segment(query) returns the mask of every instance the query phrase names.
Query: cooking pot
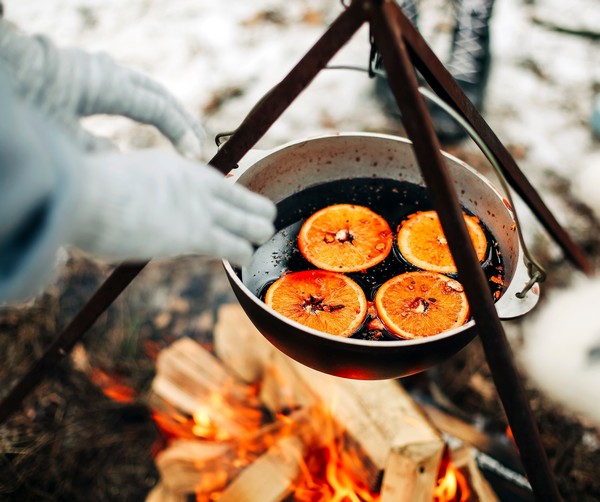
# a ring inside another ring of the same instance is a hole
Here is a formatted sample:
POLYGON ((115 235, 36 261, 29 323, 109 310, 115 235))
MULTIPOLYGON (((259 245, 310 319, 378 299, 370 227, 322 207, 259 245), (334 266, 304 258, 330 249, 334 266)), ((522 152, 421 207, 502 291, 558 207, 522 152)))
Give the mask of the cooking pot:
MULTIPOLYGON (((260 292, 255 283, 256 263, 244 270, 224 261, 227 277, 239 302, 253 324, 274 346, 292 358, 319 371, 346 378, 374 380, 404 377, 424 370, 448 358, 466 346, 476 336, 476 327, 473 320, 458 328, 420 339, 380 341, 338 337, 309 328, 283 316, 266 305, 260 298, 260 292)), ((268 151, 250 151, 231 174, 236 182, 279 203, 305 190, 334 181, 360 179, 403 181, 425 187, 410 140, 390 135, 362 133, 338 133, 293 142, 268 151)), ((465 163, 447 153, 443 154, 461 204, 465 210, 477 215, 493 236, 503 261, 504 275, 501 296, 495 305, 500 319, 509 319, 525 314, 535 306, 539 297, 539 285, 531 286, 525 295, 519 294, 530 280, 515 226, 515 219, 509 203, 489 181, 465 163)), ((288 214, 279 214, 276 225, 278 231, 291 221, 288 214)), ((266 260, 259 248, 253 260, 266 260)), ((310 214, 298 214, 291 218, 306 218, 310 214)), ((284 205, 286 213, 290 211, 289 204, 284 205)), ((265 274, 274 272, 265 269, 265 274)))

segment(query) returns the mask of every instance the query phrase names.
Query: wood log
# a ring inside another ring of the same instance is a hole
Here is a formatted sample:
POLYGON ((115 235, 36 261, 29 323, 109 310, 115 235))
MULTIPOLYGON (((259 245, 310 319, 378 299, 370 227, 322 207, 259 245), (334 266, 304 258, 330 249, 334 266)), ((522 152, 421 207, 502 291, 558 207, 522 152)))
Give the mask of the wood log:
POLYGON ((227 367, 229 371, 238 376, 242 381, 252 384, 262 380, 263 372, 268 365, 269 358, 277 349, 266 340, 248 318, 241 306, 237 303, 221 305, 217 313, 217 320, 214 330, 214 342, 215 352, 221 362, 227 367))
POLYGON ((171 491, 167 488, 162 483, 158 483, 148 494, 146 497, 145 502, 187 502, 187 495, 183 494, 176 494, 171 491))
POLYGON ((302 438, 298 436, 288 436, 282 438, 265 453, 245 469, 222 493, 219 498, 219 502, 279 502, 292 492, 294 484, 300 473, 306 447, 302 438))
POLYGON ((239 381, 227 371, 221 362, 196 342, 188 338, 181 338, 160 353, 157 360, 157 373, 152 383, 152 389, 155 394, 189 416, 200 413, 219 430, 231 437, 240 437, 257 428, 263 419, 255 389, 239 381))
MULTIPOLYGON (((188 390, 181 389, 178 385, 162 375, 158 374, 152 382, 152 390, 159 397, 170 403, 178 409, 191 417, 200 413, 208 421, 210 428, 227 438, 240 438, 254 431, 260 423, 262 414, 256 409, 239 406, 235 408, 220 400, 205 399, 201 396, 190 394, 188 390)), ((210 431, 204 438, 211 439, 210 431)))
POLYGON ((192 493, 210 493, 223 489, 229 481, 233 477, 239 472, 239 468, 235 465, 236 459, 236 447, 226 443, 216 443, 198 440, 180 440, 174 442, 166 449, 157 455, 155 462, 160 474, 162 485, 170 492, 177 495, 184 495, 192 493))
POLYGON ((455 467, 460 470, 466 478, 471 491, 470 502, 500 502, 492 488, 482 474, 477 464, 475 456, 471 447, 465 445, 451 451, 452 461, 455 467))
POLYGON ((304 444, 311 444, 316 433, 312 427, 311 410, 305 409, 292 414, 287 419, 265 425, 238 441, 214 442, 196 439, 175 440, 164 450, 157 455, 155 462, 161 477, 161 483, 173 494, 209 494, 222 489, 249 464, 284 437, 292 436, 301 438, 304 444))
POLYGON ((235 366, 244 367, 243 359, 237 359, 240 353, 252 353, 252 366, 254 375, 262 374, 264 379, 259 395, 260 400, 273 412, 277 413, 284 408, 314 406, 320 403, 329 411, 334 421, 344 427, 349 446, 357 451, 363 463, 360 468, 370 490, 376 490, 381 482, 382 502, 422 500, 415 497, 417 491, 426 493, 423 499, 430 502, 445 445, 441 435, 405 390, 396 381, 358 381, 339 378, 321 373, 301 365, 270 346, 264 347, 264 338, 253 326, 239 305, 228 305, 226 319, 236 319, 235 326, 227 322, 216 333, 215 343, 217 347, 227 348, 218 354, 220 358, 235 361, 235 366), (228 338, 227 344, 221 344, 220 337, 228 338), (260 350, 254 351, 254 346, 261 346, 260 350), (230 345, 236 349, 229 350, 230 345))
POLYGON ((254 389, 236 380, 235 376, 227 370, 221 361, 195 341, 189 338, 181 338, 159 353, 156 366, 157 374, 170 380, 184 390, 188 390, 191 394, 209 398, 213 395, 220 395, 232 402, 241 402, 247 405, 252 406, 256 404, 254 389))

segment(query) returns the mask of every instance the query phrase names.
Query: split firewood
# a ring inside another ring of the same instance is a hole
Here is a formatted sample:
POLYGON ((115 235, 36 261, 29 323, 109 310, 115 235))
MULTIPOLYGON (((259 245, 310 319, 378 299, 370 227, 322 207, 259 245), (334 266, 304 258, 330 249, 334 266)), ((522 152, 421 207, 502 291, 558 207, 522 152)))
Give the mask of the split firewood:
POLYGON ((167 488, 162 483, 158 483, 148 494, 146 497, 145 502, 187 502, 187 494, 176 494, 171 491, 167 488))
POLYGON ((294 484, 300 473, 306 447, 303 440, 298 436, 288 436, 282 438, 263 455, 250 464, 222 493, 219 498, 219 502, 278 502, 282 500, 292 492, 294 484))
MULTIPOLYGON (((278 353, 271 357, 275 374, 286 377, 268 393, 261 392, 260 396, 270 409, 283 403, 287 406, 305 406, 309 401, 314 406, 319 405, 328 411, 330 417, 320 417, 321 421, 332 420, 344 428, 347 447, 356 451, 361 461, 357 468, 370 490, 378 490, 384 470, 382 493, 390 493, 383 500, 415 500, 414 491, 423 485, 430 498, 436 483, 439 466, 445 444, 440 434, 404 389, 395 381, 360 381, 344 379, 320 373, 296 362, 282 354, 278 353), (398 488, 389 491, 388 485, 393 485, 398 488), (404 471, 395 471, 400 465, 404 471), (402 479, 395 479, 401 475, 402 479)), ((266 371, 267 381, 271 372, 266 371)))
POLYGON ((239 468, 235 466, 236 456, 236 449, 230 444, 196 440, 180 440, 174 442, 166 449, 158 454, 155 462, 161 477, 161 482, 167 490, 176 495, 184 495, 192 493, 211 493, 224 488, 232 477, 239 473, 239 468))
POLYGON ((235 441, 217 442, 195 439, 175 440, 164 450, 157 455, 155 462, 160 474, 162 484, 171 492, 177 494, 187 494, 192 493, 209 495, 226 487, 230 481, 257 458, 281 439, 290 436, 301 438, 304 444, 311 444, 316 433, 311 424, 311 410, 306 409, 292 414, 287 419, 267 424, 246 436, 235 441))
POLYGON ((252 384, 258 382, 262 379, 264 370, 271 356, 276 350, 261 334, 249 319, 240 305, 236 303, 222 305, 219 309, 217 315, 217 322, 214 329, 214 338, 215 352, 220 360, 230 371, 238 376, 242 381, 252 384))
POLYGON ((438 477, 439 468, 444 448, 436 440, 423 437, 419 438, 402 434, 391 446, 390 456, 385 468, 381 492, 381 502, 431 502, 438 477))
POLYGON ((152 382, 152 389, 155 394, 169 403, 182 412, 192 417, 200 417, 207 422, 210 428, 217 431, 223 436, 230 438, 238 438, 246 435, 257 428, 261 422, 262 414, 260 410, 240 404, 233 406, 225 401, 217 394, 205 397, 192 394, 190 390, 185 390, 159 373, 152 382))
POLYGON ((469 502, 500 502, 492 488, 482 474, 479 468, 472 448, 466 445, 452 450, 452 460, 454 467, 461 470, 466 479, 470 492, 469 502))
POLYGON ((240 437, 257 428, 263 418, 259 403, 256 397, 256 390, 238 380, 226 370, 219 360, 193 340, 185 338, 175 342, 160 353, 157 360, 157 373, 152 383, 152 389, 155 394, 189 416, 193 416, 201 413, 207 420, 221 431, 232 437, 240 437))
POLYGON ((384 497, 383 501, 414 500, 415 490, 423 488, 430 502, 445 444, 440 434, 404 389, 395 381, 382 381, 372 382, 343 379, 321 373, 301 365, 270 346, 264 349, 264 339, 252 324, 239 305, 227 306, 227 315, 223 318, 236 319, 235 327, 226 323, 216 334, 215 343, 219 346, 221 337, 227 337, 236 349, 218 354, 220 358, 234 360, 236 366, 244 367, 240 354, 250 354, 256 374, 262 374, 264 379, 261 384, 260 399, 272 412, 319 404, 329 411, 333 420, 344 426, 349 446, 360 453, 362 475, 370 489, 376 489, 384 471, 388 471, 383 478, 382 493, 384 497), (253 351, 254 346, 262 346, 261 350, 253 351), (398 486, 392 490, 388 485, 398 486), (401 475, 406 479, 395 479, 401 475))
POLYGON ((157 374, 172 381, 183 389, 192 389, 196 395, 208 394, 207 395, 215 394, 223 396, 228 400, 242 402, 251 405, 256 404, 253 389, 237 380, 214 355, 190 338, 181 338, 159 353, 156 364, 157 374))

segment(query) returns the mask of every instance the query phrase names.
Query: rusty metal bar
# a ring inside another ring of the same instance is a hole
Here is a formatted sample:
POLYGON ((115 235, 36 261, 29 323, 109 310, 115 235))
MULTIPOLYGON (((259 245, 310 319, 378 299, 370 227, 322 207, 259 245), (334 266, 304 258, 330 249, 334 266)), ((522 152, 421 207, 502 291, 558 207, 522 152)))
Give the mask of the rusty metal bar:
MULTIPOLYGON (((225 174, 234 167, 243 156, 264 134, 283 112, 315 77, 360 27, 365 21, 365 13, 359 6, 351 5, 334 22, 324 34, 282 81, 271 90, 251 111, 228 141, 221 148, 209 163, 225 174)), ((138 265, 122 265, 117 267, 41 357, 30 366, 26 372, 0 403, 0 424, 16 411, 26 397, 43 379, 46 375, 68 352, 145 266, 148 262, 138 265)))
POLYGON ((325 33, 288 74, 285 78, 268 92, 254 107, 233 134, 223 145, 213 158, 210 163, 222 172, 226 173, 236 166, 237 162, 246 154, 267 131, 274 122, 319 73, 327 63, 365 22, 365 12, 358 2, 353 2, 333 23, 325 33))
MULTIPOLYGON (((471 311, 479 333, 498 393, 503 405, 536 499, 542 501, 557 501, 561 500, 524 388, 514 363, 510 347, 495 308, 486 278, 477 258, 465 224, 460 203, 441 153, 440 146, 423 98, 419 92, 415 73, 405 45, 401 28, 406 23, 399 23, 398 19, 406 19, 397 4, 391 1, 384 1, 380 7, 373 8, 371 20, 373 35, 381 53, 392 91, 398 103, 409 138, 413 141, 414 151, 433 202, 438 213, 470 305, 471 311)), ((426 58, 421 66, 427 66, 430 58, 426 58)))
POLYGON ((436 94, 461 114, 478 133, 498 160, 506 178, 510 185, 528 206, 572 263, 588 276, 594 275, 594 267, 580 246, 576 244, 560 224, 520 169, 512 156, 464 93, 451 75, 406 16, 399 9, 389 15, 394 15, 394 22, 398 24, 414 65, 420 72, 436 94))
POLYGON ((69 324, 46 350, 42 356, 32 364, 24 375, 3 399, 0 403, 0 423, 4 422, 21 404, 25 398, 43 379, 49 370, 53 369, 60 361, 73 347, 81 337, 94 323, 103 312, 111 305, 114 300, 139 273, 144 268, 146 264, 138 264, 134 265, 125 265, 117 267, 95 293, 69 324))

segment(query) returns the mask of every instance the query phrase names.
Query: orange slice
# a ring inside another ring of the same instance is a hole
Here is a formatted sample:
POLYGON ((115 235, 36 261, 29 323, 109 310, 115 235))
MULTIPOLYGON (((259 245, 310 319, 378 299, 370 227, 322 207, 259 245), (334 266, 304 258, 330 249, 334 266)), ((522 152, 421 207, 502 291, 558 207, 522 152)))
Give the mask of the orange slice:
POLYGON ((375 296, 375 305, 378 316, 387 328, 392 332, 404 338, 414 339, 434 335, 463 325, 469 317, 469 307, 463 287, 458 281, 437 273, 426 271, 416 271, 399 275, 389 280, 380 287, 375 296))
POLYGON ((367 301, 364 293, 357 283, 343 274, 320 270, 309 270, 286 274, 278 279, 268 288, 265 298, 265 303, 281 314, 308 327, 327 333, 344 337, 350 336, 360 327, 366 316, 367 310, 367 301))
POLYGON ((385 219, 368 208, 363 206, 348 204, 337 204, 321 209, 309 217, 302 226, 298 236, 298 243, 300 251, 307 260, 315 266, 325 270, 337 272, 358 272, 374 266, 384 260, 388 255, 391 249, 393 241, 392 232, 385 219))
MULTIPOLYGON (((397 240, 399 250, 406 260, 421 269, 447 274, 457 272, 457 270, 444 234, 437 212, 433 211, 420 211, 411 215, 399 226, 397 240)), ((464 214, 464 218, 479 261, 483 262, 485 258, 487 249, 487 239, 477 217, 464 214)))

